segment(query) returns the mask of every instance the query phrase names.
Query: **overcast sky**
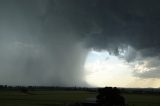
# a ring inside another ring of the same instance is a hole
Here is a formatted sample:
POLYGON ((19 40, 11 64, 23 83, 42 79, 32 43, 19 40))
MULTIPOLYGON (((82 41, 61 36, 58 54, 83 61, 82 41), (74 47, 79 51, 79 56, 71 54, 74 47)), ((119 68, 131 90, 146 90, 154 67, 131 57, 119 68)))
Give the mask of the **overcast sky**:
MULTIPOLYGON (((160 69, 159 71, 160 57, 159 53, 160 51, 160 29, 159 31, 160 23, 160 1, 156 0, 0 0, 0 15, 1 13, 0 22, 0 84, 19 85, 46 85, 69 86, 88 86, 91 84, 95 84, 98 86, 104 86, 99 77, 96 78, 95 82, 92 82, 90 77, 85 70, 87 64, 89 64, 90 70, 95 70, 94 67, 101 67, 103 72, 115 76, 123 81, 119 83, 114 81, 108 75, 105 84, 117 86, 131 86, 157 87, 159 86, 157 82, 160 78, 160 69), (103 56, 103 52, 101 55, 106 59, 102 59, 92 54, 91 50, 95 53, 106 51, 110 54, 108 57, 103 56), (89 55, 93 55, 91 61, 86 63, 89 55), (122 70, 116 72, 116 68, 122 70), (92 63, 97 65, 92 67, 92 63), (125 80, 133 82, 129 84, 131 82, 125 82, 125 80), (112 65, 115 69, 111 70, 112 65), (99 61, 99 63, 95 62, 99 61)), ((92 75, 101 76, 101 72, 96 74, 96 70, 92 75)))

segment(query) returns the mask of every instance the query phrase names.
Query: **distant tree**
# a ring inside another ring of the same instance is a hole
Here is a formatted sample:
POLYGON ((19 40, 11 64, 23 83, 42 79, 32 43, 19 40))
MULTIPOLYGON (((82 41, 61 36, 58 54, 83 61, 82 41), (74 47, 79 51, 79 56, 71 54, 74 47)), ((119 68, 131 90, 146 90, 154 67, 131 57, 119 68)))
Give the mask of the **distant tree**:
POLYGON ((120 90, 115 87, 116 88, 108 87, 104 87, 106 88, 101 88, 98 90, 99 94, 97 96, 97 100, 98 106, 125 106, 125 101, 124 97, 120 95, 120 90))

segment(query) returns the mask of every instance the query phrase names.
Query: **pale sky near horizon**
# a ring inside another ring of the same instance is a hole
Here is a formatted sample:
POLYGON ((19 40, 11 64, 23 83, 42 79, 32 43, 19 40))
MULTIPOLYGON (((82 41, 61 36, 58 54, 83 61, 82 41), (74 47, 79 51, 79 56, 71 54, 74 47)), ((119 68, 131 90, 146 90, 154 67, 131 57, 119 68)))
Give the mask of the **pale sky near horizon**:
MULTIPOLYGON (((124 60, 117 57, 113 55, 111 55, 106 51, 100 52, 94 51, 92 50, 88 55, 85 65, 86 79, 87 82, 91 85, 100 87, 109 86, 126 87, 138 87, 142 88, 151 87, 155 88, 160 87, 160 79, 156 78, 157 79, 151 78, 141 78, 134 75, 133 72, 135 67, 133 67, 131 63, 129 63, 124 60)), ((146 68, 144 67, 143 67, 141 68, 146 68)))

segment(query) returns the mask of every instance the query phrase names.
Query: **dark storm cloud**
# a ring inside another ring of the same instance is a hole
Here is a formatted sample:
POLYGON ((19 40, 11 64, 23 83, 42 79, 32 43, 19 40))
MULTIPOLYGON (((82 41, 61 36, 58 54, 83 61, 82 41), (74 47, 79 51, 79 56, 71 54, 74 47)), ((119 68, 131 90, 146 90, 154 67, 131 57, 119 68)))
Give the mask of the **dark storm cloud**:
POLYGON ((89 11, 89 12, 85 19, 91 19, 86 22, 90 22, 86 28, 90 25, 91 27, 88 33, 84 33, 86 34, 85 39, 87 46, 95 49, 96 50, 107 50, 111 53, 118 55, 124 54, 124 58, 128 61, 130 62, 135 61, 150 61, 148 62, 150 63, 144 66, 148 67, 148 71, 143 73, 144 72, 134 74, 140 77, 150 78, 152 77, 159 78, 159 61, 160 60, 155 58, 159 57, 160 48, 160 29, 159 31, 160 25, 160 9, 159 4, 160 6, 160 1, 154 0, 99 0, 94 0, 96 1, 92 1, 88 7, 84 12, 84 13, 89 11), (158 65, 154 66, 155 67, 149 65, 153 63, 157 63, 158 65), (148 60, 148 58, 153 58, 153 62, 148 60))
POLYGON ((154 0, 153 1, 147 0, 120 0, 122 1, 116 0, 87 0, 89 1, 83 0, 70 0, 66 1, 60 0, 59 3, 64 7, 61 11, 65 17, 70 23, 73 27, 74 25, 74 30, 78 32, 83 39, 87 42, 87 46, 92 48, 99 49, 106 49, 117 53, 119 48, 125 48, 129 45, 136 49, 137 50, 142 50, 142 53, 147 56, 156 54, 159 50, 160 39, 159 35, 160 31, 159 32, 160 22, 160 11, 159 13, 160 8, 159 7, 160 1, 154 0), (151 52, 145 52, 150 50, 151 48, 151 52))
POLYGON ((83 80, 84 79, 83 68, 88 49, 93 48, 96 50, 107 50, 111 53, 118 55, 124 54, 123 56, 128 61, 132 61, 139 58, 145 61, 145 58, 159 56, 160 36, 159 38, 160 30, 159 31, 160 23, 160 6, 159 8, 160 1, 156 0, 84 0, 0 0, 0 50, 0 59, 1 76, 1 83, 14 84, 24 84, 28 85, 33 84, 48 84, 72 86, 79 85, 86 85, 83 80))
POLYGON ((69 20, 71 18, 66 15, 71 13, 67 11, 70 11, 66 7, 67 4, 60 1, 46 0, 0 0, 0 15, 1 13, 0 22, 0 68, 0 84, 25 85, 45 85, 68 86, 87 86, 84 80, 83 66, 88 50, 83 47, 83 43, 78 40, 79 38, 77 33, 72 25, 69 20))
MULTIPOLYGON (((94 7, 96 11, 94 13, 95 16, 93 16, 96 24, 98 26, 101 28, 101 32, 91 35, 91 40, 89 45, 95 47, 104 49, 109 48, 108 45, 115 46, 115 48, 117 48, 122 45, 129 45, 134 47, 135 49, 140 50, 146 50, 151 48, 152 52, 156 53, 156 50, 159 50, 159 44, 160 36, 159 38, 160 30, 159 32, 160 20, 160 15, 159 10, 160 10, 159 6, 160 2, 147 0, 146 1, 142 0, 141 1, 125 0, 120 1, 118 0, 103 0, 101 1, 97 1, 96 6, 94 7)), ((152 55, 152 53, 148 54, 145 51, 146 55, 152 55)))

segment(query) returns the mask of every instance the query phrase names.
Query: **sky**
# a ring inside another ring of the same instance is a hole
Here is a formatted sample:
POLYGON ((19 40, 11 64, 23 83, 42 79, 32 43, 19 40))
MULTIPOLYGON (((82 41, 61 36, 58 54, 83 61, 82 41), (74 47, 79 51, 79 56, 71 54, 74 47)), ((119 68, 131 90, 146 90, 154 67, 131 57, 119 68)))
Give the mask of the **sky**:
POLYGON ((160 71, 160 53, 160 8, 159 9, 160 1, 156 0, 79 0, 0 0, 0 15, 1 13, 0 22, 0 84, 15 85, 34 85, 67 86, 105 86, 109 85, 113 86, 136 87, 159 87, 160 71))
POLYGON ((156 78, 140 78, 133 74, 136 67, 141 68, 145 70, 146 67, 141 66, 137 66, 137 64, 135 63, 129 63, 122 59, 116 56, 112 55, 111 55, 106 51, 97 51, 91 50, 89 54, 88 55, 85 65, 86 77, 86 81, 93 86, 103 87, 108 86, 126 87, 129 88, 147 88, 151 87, 152 88, 158 88, 160 85, 160 79, 156 78))

